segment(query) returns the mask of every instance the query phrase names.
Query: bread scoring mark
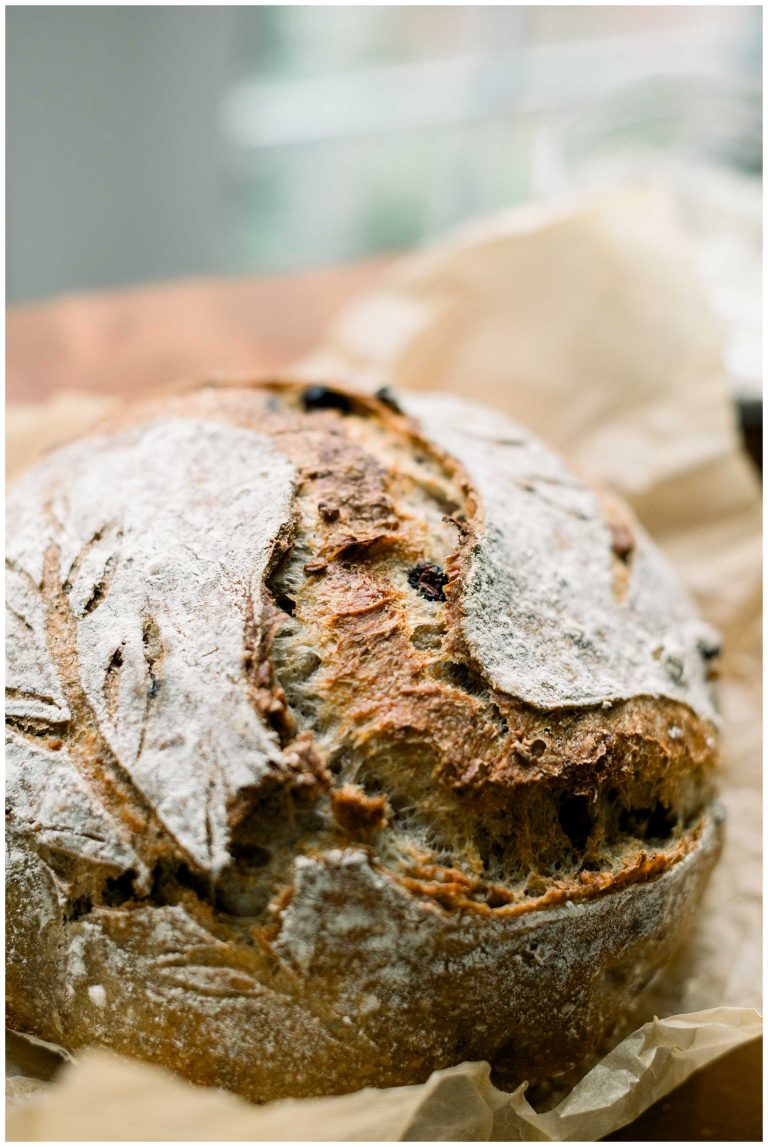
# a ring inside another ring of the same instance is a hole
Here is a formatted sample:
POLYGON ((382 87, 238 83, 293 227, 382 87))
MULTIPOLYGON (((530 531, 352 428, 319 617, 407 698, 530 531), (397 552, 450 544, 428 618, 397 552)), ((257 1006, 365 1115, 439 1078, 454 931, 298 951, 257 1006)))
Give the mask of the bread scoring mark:
POLYGON ((115 647, 110 657, 104 674, 103 695, 107 711, 114 721, 118 715, 118 700, 121 674, 124 666, 123 645, 115 647))
POLYGON ((34 628, 27 618, 22 615, 21 613, 14 609, 9 605, 7 605, 8 612, 20 622, 25 628, 31 632, 34 632, 34 628))
MULTIPOLYGON (((6 555, 5 560, 5 566, 7 571, 17 574, 26 583, 28 588, 36 595, 39 591, 40 585, 31 574, 26 570, 22 564, 10 556, 6 555)), ((28 622, 24 622, 30 627, 28 622)))
POLYGON ((90 595, 83 607, 83 613, 90 613, 102 603, 106 598, 108 594, 111 580, 118 560, 118 554, 114 553, 108 557, 102 574, 100 578, 94 585, 90 595))
MULTIPOLYGON (((77 652, 77 625, 61 575, 61 550, 54 541, 45 548, 41 594, 45 606, 48 649, 70 713, 67 729, 67 744, 74 761, 94 793, 96 800, 112 813, 119 832, 137 850, 145 865, 150 864, 163 836, 162 827, 153 809, 99 732, 99 723, 81 682, 77 652)), ((110 664, 113 674, 122 663, 122 654, 118 648, 113 654, 110 664)))
POLYGON ((146 871, 137 855, 133 838, 116 820, 112 812, 95 801, 93 789, 64 736, 23 736, 11 725, 7 734, 6 749, 7 786, 6 829, 25 835, 47 866, 57 890, 57 897, 63 908, 86 890, 96 900, 100 887, 107 878, 130 868, 138 870, 138 884, 145 883, 146 871), (79 868, 74 858, 83 862, 79 868))
POLYGON ((6 726, 20 737, 28 741, 32 744, 39 742, 44 743, 48 748, 55 750, 61 747, 63 737, 69 729, 69 719, 62 719, 60 723, 48 717, 24 716, 14 713, 8 713, 6 717, 6 726))
POLYGON ((45 705, 56 706, 57 700, 52 696, 38 692, 32 689, 28 689, 12 686, 6 686, 6 695, 11 698, 18 698, 22 700, 33 701, 38 701, 45 705))
POLYGON ((162 687, 164 648, 161 632, 159 626, 152 616, 146 614, 143 619, 142 626, 142 647, 146 669, 147 684, 145 692, 144 711, 141 727, 141 734, 137 753, 139 757, 143 750, 144 740, 149 722, 151 708, 156 703, 162 687))
MULTIPOLYGON (((63 588, 69 594, 81 574, 85 572, 84 584, 91 584, 89 594, 75 606, 77 612, 82 614, 90 612, 99 605, 108 592, 110 580, 119 556, 119 549, 113 547, 104 558, 100 543, 105 542, 112 547, 118 546, 122 533, 118 522, 113 519, 98 527, 87 541, 77 552, 69 567, 63 580, 63 588), (96 572, 100 565, 101 573, 96 572), (94 558, 96 565, 94 570, 94 558)), ((60 533, 65 529, 55 516, 52 505, 49 501, 48 510, 52 528, 60 533)))
POLYGON ((43 644, 36 660, 16 645, 20 691, 32 680, 40 693, 47 658, 52 675, 67 684, 57 707, 64 713, 70 700, 78 705, 73 723, 62 730, 59 715, 30 711, 31 697, 25 697, 17 722, 24 730, 40 724, 50 744, 51 717, 56 718, 57 732, 75 747, 95 796, 141 838, 149 868, 156 856, 170 852, 203 869, 228 864, 229 808, 271 773, 294 777, 295 766, 281 761, 278 741, 272 741, 252 706, 242 667, 242 633, 252 584, 260 594, 261 572, 288 513, 292 491, 289 464, 252 431, 182 419, 76 444, 47 459, 22 479, 10 505, 17 525, 11 535, 12 562, 17 558, 20 600, 12 605, 28 622, 18 632, 36 633, 28 602, 39 582, 29 571, 40 565, 48 611, 39 626, 43 644), (220 731, 209 737, 206 724, 215 722, 220 731), (168 450, 174 455, 173 470, 165 463, 168 450))

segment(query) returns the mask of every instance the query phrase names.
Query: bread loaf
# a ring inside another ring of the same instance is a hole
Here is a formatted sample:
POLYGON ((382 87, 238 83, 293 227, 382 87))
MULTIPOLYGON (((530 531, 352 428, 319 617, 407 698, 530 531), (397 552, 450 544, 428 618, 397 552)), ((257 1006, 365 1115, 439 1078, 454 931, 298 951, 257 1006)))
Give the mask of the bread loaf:
POLYGON ((174 1068, 196 1082, 223 1086, 258 1101, 419 1082, 435 1068, 485 1058, 504 1087, 575 1071, 629 1022, 634 1004, 683 938, 719 847, 722 818, 712 792, 718 740, 710 683, 718 644, 625 506, 582 482, 553 454, 499 414, 449 398, 366 396, 335 387, 240 382, 195 388, 151 401, 50 455, 17 480, 8 503, 7 991, 10 1026, 76 1050, 93 1043, 174 1068))

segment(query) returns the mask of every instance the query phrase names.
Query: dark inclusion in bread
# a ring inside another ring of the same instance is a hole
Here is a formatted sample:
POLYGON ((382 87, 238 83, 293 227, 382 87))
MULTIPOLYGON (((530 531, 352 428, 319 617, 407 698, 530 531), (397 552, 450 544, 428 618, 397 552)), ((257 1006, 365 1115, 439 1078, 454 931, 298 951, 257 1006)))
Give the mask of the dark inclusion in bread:
POLYGON ((499 415, 449 398, 359 395, 334 386, 239 382, 160 398, 47 457, 16 483, 8 505, 8 1007, 11 1026, 74 1049, 96 1042, 260 1100, 416 1082, 440 1066, 487 1058, 501 1084, 543 1080, 580 1067, 630 1021, 633 1005, 684 936, 719 846, 721 817, 712 801, 717 729, 708 682, 718 645, 624 505, 590 488, 520 428, 499 415))

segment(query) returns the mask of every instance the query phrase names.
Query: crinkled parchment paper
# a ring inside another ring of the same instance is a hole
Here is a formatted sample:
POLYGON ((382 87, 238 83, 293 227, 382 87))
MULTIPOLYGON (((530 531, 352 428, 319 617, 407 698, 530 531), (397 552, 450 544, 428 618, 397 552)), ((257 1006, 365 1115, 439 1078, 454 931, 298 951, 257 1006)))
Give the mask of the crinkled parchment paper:
MULTIPOLYGON (((697 927, 649 1003, 649 1021, 614 1049, 549 1112, 536 1113, 525 1100, 522 1087, 510 1096, 492 1087, 486 1064, 464 1064, 435 1074, 422 1086, 360 1092, 337 1098, 277 1102, 259 1108, 216 1090, 195 1088, 166 1072, 93 1049, 51 1080, 51 1053, 13 1042, 10 1051, 10 1139, 359 1140, 595 1140, 627 1123, 709 1061, 760 1033, 760 772, 761 754, 760 615, 761 559, 759 485, 741 446, 723 376, 721 337, 694 271, 685 237, 669 201, 652 187, 637 188, 558 210, 535 208, 486 221, 450 243, 395 264, 380 288, 343 312, 320 348, 295 371, 320 379, 346 378, 366 385, 449 390, 503 409, 625 496, 679 570, 707 618, 721 629, 726 646, 720 690, 723 719, 723 797, 729 816, 725 850, 702 905, 697 927)), ((61 395, 47 406, 10 410, 8 466, 18 469, 45 445, 74 434, 100 417, 114 400, 61 395)))

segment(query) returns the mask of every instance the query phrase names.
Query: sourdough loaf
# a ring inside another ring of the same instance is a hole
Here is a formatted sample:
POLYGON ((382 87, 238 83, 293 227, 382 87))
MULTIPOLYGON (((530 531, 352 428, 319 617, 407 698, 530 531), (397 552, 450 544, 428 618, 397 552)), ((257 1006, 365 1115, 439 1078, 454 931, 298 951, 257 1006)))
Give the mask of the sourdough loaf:
POLYGON ((96 1042, 260 1100, 417 1082, 435 1069, 469 1059, 489 1059, 501 1084, 546 1080, 578 1068, 628 1024, 636 1001, 682 940, 719 847, 721 817, 712 796, 717 724, 709 685, 718 645, 627 508, 581 481, 554 455, 501 415, 449 398, 366 396, 340 388, 243 381, 195 388, 146 403, 41 461, 12 487, 8 507, 7 993, 10 1026, 76 1050, 96 1042))

